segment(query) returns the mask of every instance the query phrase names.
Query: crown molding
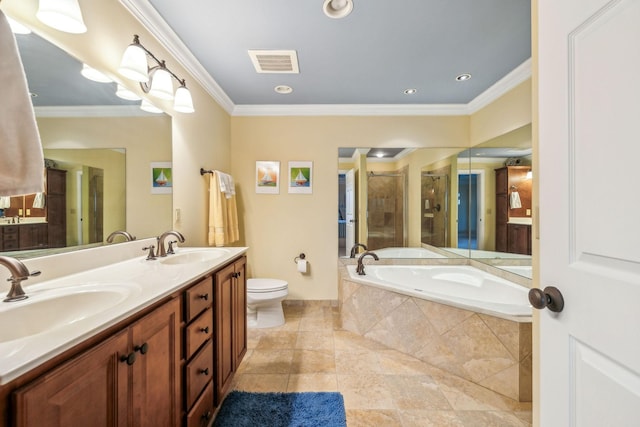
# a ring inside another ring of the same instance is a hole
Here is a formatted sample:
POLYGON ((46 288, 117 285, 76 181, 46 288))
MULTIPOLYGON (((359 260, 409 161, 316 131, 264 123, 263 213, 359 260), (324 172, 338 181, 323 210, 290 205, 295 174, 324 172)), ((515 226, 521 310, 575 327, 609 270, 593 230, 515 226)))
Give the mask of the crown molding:
POLYGON ((85 117, 123 117, 146 116, 156 116, 159 114, 149 113, 141 110, 139 105, 117 105, 113 106, 50 106, 34 107, 34 112, 36 117, 44 118, 85 117))
POLYGON ((531 58, 527 60, 467 104, 407 104, 403 105, 375 104, 368 105, 360 104, 331 105, 327 104, 249 105, 236 105, 200 63, 151 4, 148 0, 119 0, 142 24, 181 64, 203 87, 227 113, 233 116, 444 116, 471 115, 497 99, 527 79, 531 77, 531 58))

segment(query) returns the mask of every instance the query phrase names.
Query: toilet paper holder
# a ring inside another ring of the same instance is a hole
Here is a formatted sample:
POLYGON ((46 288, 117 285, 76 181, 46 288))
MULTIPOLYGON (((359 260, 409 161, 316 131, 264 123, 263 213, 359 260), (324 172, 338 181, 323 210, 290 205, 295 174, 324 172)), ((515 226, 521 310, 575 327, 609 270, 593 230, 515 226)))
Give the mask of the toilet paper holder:
POLYGON ((299 260, 303 260, 306 259, 306 255, 304 253, 300 253, 297 257, 294 258, 294 263, 296 263, 297 264, 299 260))

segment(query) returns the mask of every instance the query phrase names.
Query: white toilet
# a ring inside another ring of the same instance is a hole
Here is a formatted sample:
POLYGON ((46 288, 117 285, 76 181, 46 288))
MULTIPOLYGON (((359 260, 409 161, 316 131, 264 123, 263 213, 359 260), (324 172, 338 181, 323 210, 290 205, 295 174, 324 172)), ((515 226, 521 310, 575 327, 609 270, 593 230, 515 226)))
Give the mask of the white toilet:
POLYGON ((250 328, 269 328, 283 325, 285 323, 282 302, 288 294, 288 283, 284 280, 265 278, 250 278, 247 282, 247 326, 250 328))

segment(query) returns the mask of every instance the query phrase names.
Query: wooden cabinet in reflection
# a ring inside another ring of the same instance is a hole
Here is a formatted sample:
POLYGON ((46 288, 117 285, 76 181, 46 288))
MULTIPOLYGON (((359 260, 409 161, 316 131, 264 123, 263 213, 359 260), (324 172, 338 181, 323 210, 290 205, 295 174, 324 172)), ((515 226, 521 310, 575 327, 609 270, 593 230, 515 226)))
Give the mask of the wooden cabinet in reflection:
POLYGON ((531 178, 527 178, 527 173, 531 171, 531 166, 506 166, 495 170, 496 196, 496 233, 495 237, 496 251, 521 254, 531 254, 531 225, 519 222, 523 220, 531 220, 531 178), (516 193, 519 204, 513 200, 516 193))
POLYGON ((45 189, 44 204, 37 204, 37 194, 11 197, 11 204, 9 208, 4 209, 4 222, 0 227, 0 251, 13 251, 62 247, 66 246, 66 170, 46 168, 45 173, 45 189), (32 222, 39 218, 42 222, 32 222))

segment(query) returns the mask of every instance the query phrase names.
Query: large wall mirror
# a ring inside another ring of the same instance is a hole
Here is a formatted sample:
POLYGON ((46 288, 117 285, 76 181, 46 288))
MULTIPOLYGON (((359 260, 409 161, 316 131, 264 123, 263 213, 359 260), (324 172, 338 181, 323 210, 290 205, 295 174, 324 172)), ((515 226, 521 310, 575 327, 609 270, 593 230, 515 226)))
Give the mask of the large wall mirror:
POLYGON ((348 257, 354 244, 361 243, 381 256, 391 258, 422 258, 467 257, 478 260, 526 277, 531 277, 531 197, 532 193, 531 164, 531 127, 528 125, 469 149, 459 148, 339 148, 339 198, 338 203, 339 255, 348 257))
MULTIPOLYGON (((44 150, 45 164, 42 171, 52 184, 63 175, 63 186, 49 194, 11 197, 4 200, 0 220, 1 234, 0 253, 18 258, 26 258, 105 244, 108 235, 115 230, 125 230, 139 238, 156 236, 172 227, 172 196, 171 191, 153 192, 152 163, 171 164, 171 117, 164 114, 152 114, 141 111, 138 102, 123 100, 115 95, 116 82, 100 83, 86 79, 81 73, 83 64, 59 48, 34 33, 15 34, 36 113, 36 119, 44 150), (46 224, 53 229, 53 222, 58 222, 56 215, 64 215, 64 230, 55 231, 38 231, 38 224, 46 224), (64 213, 56 213, 56 197, 64 199, 64 213), (17 229, 19 233, 15 243, 10 240, 11 233, 3 231, 17 229)), ((119 243, 123 238, 119 237, 114 242, 119 243)))

